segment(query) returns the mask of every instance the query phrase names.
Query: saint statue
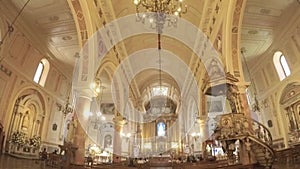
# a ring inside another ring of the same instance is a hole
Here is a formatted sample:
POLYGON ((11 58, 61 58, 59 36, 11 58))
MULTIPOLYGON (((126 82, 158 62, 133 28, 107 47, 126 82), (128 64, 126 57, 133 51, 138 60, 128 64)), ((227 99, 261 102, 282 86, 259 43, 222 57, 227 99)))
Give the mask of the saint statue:
POLYGON ((75 132, 75 131, 77 127, 77 120, 72 117, 72 119, 68 124, 67 129, 68 127, 66 141, 68 143, 73 143, 75 132))
POLYGON ((26 113, 23 118, 22 125, 22 130, 26 132, 27 132, 29 125, 29 117, 28 113, 26 113))
POLYGON ((235 87, 231 85, 229 85, 228 88, 227 94, 226 96, 231 108, 233 114, 234 113, 238 113, 237 110, 236 104, 237 96, 237 91, 236 87, 235 87))
POLYGON ((110 135, 106 135, 105 137, 104 144, 104 148, 108 148, 112 146, 112 136, 110 135))

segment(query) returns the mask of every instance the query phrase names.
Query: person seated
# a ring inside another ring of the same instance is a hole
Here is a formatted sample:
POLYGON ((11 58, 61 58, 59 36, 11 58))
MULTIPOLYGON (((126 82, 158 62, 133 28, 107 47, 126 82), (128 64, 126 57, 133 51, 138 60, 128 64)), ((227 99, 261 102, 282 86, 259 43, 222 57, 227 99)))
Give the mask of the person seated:
POLYGON ((56 149, 51 153, 53 154, 57 154, 58 150, 56 149))
POLYGON ((93 166, 93 158, 89 155, 87 158, 87 163, 89 166, 93 166))
POLYGON ((143 164, 144 162, 145 161, 141 158, 140 157, 137 161, 137 164, 143 164))
POLYGON ((40 151, 40 157, 41 163, 40 164, 42 168, 45 168, 47 162, 48 154, 46 150, 46 149, 45 147, 41 153, 40 151))
POLYGON ((46 149, 45 147, 41 153, 41 159, 42 161, 46 161, 48 156, 48 154, 46 150, 46 149))
POLYGON ((181 163, 182 161, 180 157, 176 160, 176 163, 181 163))

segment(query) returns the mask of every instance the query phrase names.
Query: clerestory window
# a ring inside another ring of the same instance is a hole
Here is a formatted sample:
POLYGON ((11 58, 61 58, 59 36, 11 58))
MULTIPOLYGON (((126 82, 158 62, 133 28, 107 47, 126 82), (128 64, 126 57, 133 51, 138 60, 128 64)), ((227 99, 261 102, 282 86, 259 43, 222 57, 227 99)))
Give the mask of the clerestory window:
POLYGON ((285 57, 281 51, 278 51, 274 53, 273 59, 274 65, 278 74, 280 81, 284 80, 287 77, 291 74, 291 72, 287 61, 285 57))

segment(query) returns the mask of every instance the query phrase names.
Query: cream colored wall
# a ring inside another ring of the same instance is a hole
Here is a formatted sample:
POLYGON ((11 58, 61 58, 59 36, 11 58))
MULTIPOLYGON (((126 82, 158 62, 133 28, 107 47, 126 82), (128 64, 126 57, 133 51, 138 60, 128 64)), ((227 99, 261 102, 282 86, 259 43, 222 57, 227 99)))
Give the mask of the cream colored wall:
MULTIPOLYGON (((58 144, 62 144, 61 134, 61 128, 63 124, 63 116, 57 107, 57 103, 62 105, 65 103, 68 93, 70 90, 70 81, 49 59, 50 65, 50 70, 44 88, 32 81, 38 64, 47 54, 40 52, 39 48, 33 46, 30 40, 31 38, 20 32, 17 28, 22 27, 21 25, 16 26, 14 31, 7 36, 0 50, 0 56, 2 60, 0 63, 0 122, 4 124, 4 129, 7 134, 15 101, 18 97, 18 95, 24 88, 31 88, 41 93, 46 103, 45 117, 42 135, 42 141, 48 144, 52 144, 54 146, 58 144), (52 131, 52 126, 55 122, 58 126, 56 131, 52 131)), ((1 35, 3 29, 4 31, 7 25, 0 25, 1 35)), ((0 12, 0 18, 10 21, 0 12)))
MULTIPOLYGON (((300 80, 299 76, 300 70, 300 31, 299 27, 300 21, 298 18, 297 22, 286 24, 284 29, 279 29, 279 30, 274 42, 268 51, 263 54, 264 55, 258 57, 259 59, 255 61, 250 62, 249 66, 251 69, 251 76, 253 77, 255 85, 257 89, 258 95, 258 99, 262 108, 262 112, 258 113, 262 122, 267 126, 267 121, 272 119, 273 123, 273 127, 269 127, 274 139, 280 138, 284 137, 286 144, 287 142, 287 133, 288 129, 286 119, 286 113, 281 107, 279 101, 283 90, 289 83, 294 82, 299 82, 300 80), (282 51, 285 56, 289 66, 291 70, 291 75, 282 81, 280 81, 277 73, 274 66, 273 61, 273 55, 277 50, 282 51)), ((253 85, 252 87, 252 93, 253 91, 253 85)))

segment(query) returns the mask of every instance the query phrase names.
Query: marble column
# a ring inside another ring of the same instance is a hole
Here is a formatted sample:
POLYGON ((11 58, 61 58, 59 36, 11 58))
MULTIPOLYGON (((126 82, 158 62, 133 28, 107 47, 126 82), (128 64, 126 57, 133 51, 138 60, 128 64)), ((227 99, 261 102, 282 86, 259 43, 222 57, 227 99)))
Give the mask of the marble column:
POLYGON ((118 114, 113 120, 114 124, 114 129, 115 129, 114 133, 113 148, 113 163, 117 163, 121 162, 122 145, 122 139, 120 133, 122 128, 125 123, 125 122, 122 116, 118 114))
MULTIPOLYGON (((203 142, 205 142, 208 138, 208 134, 209 136, 208 131, 209 133, 207 125, 205 122, 207 121, 199 119, 197 120, 199 121, 197 121, 199 125, 200 129, 199 128, 200 133, 200 137, 201 141, 199 144, 200 144, 200 150, 202 150, 202 154, 203 153, 206 151, 206 147, 203 147, 203 142)), ((205 156, 204 155, 204 154, 201 155, 205 156)))
POLYGON ((90 112, 91 98, 86 96, 79 96, 76 101, 75 111, 76 113, 77 126, 75 130, 75 134, 72 147, 75 147, 76 149, 73 162, 71 161, 72 164, 79 165, 84 165, 85 157, 85 141, 87 137, 86 132, 87 127, 88 123, 87 124, 88 120, 87 114, 90 112))
POLYGON ((246 92, 247 84, 243 85, 240 85, 238 88, 239 91, 238 100, 241 113, 243 113, 247 118, 251 118, 250 107, 248 104, 247 95, 246 97, 246 92))

